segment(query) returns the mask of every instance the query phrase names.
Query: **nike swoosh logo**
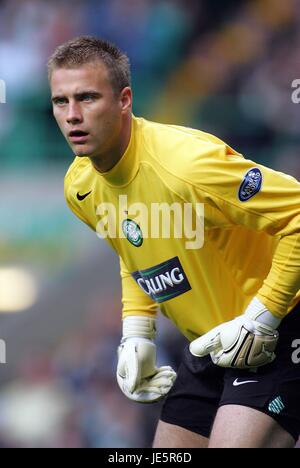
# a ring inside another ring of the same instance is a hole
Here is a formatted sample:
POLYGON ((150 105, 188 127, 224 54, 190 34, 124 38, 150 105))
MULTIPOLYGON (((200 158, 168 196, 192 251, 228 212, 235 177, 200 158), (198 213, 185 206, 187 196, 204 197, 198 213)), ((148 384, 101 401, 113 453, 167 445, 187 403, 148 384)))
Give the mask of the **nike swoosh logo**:
POLYGON ((233 386, 238 386, 251 383, 258 383, 258 381, 254 380, 243 381, 239 382, 237 378, 233 383, 233 386))
POLYGON ((86 197, 92 193, 92 191, 89 192, 85 194, 81 195, 79 194, 81 193, 77 192, 77 198, 79 201, 83 201, 86 197))

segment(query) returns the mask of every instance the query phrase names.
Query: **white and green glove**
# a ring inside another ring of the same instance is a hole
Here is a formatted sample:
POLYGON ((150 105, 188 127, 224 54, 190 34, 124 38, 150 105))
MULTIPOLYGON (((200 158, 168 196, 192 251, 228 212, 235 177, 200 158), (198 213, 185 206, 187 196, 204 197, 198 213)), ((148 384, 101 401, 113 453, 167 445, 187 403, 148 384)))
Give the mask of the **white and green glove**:
POLYGON ((282 321, 276 317, 255 297, 247 308, 244 314, 231 321, 222 324, 216 327, 201 337, 190 343, 190 351, 194 356, 202 357, 210 354, 213 363, 221 367, 230 367, 243 369, 262 366, 271 363, 276 357, 274 351, 278 341, 279 334, 276 329, 282 321))
POLYGON ((142 403, 151 403, 164 398, 171 388, 176 378, 176 373, 171 367, 167 366, 156 368, 156 347, 153 341, 156 333, 155 323, 155 319, 142 316, 128 316, 123 321, 123 336, 118 351, 117 382, 120 388, 125 395, 131 400, 142 403))

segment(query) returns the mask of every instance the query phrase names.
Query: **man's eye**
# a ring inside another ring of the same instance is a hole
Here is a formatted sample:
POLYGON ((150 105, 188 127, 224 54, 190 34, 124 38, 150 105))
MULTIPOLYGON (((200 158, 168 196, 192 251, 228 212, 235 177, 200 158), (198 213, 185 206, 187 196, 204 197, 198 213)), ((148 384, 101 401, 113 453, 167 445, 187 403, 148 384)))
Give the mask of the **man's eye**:
POLYGON ((83 95, 82 97, 82 101, 83 101, 87 102, 92 101, 93 97, 90 95, 83 95))
POLYGON ((66 102, 66 100, 62 98, 63 99, 57 99, 53 102, 57 105, 64 105, 66 102))

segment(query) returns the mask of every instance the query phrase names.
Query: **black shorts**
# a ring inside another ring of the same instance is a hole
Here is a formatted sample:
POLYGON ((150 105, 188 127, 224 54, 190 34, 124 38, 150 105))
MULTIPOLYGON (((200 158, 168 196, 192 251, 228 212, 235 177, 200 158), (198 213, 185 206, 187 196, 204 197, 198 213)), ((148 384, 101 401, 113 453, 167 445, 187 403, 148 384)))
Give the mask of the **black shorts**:
POLYGON ((202 358, 194 357, 189 351, 188 346, 184 352, 184 356, 178 371, 178 375, 174 385, 167 397, 162 408, 161 420, 168 423, 177 425, 204 436, 209 437, 217 410, 221 406, 231 404, 240 405, 253 408, 271 416, 296 440, 300 434, 300 302, 296 307, 282 322, 278 329, 280 336, 276 351, 276 358, 274 362, 256 370, 224 369, 213 364, 209 356, 202 358))

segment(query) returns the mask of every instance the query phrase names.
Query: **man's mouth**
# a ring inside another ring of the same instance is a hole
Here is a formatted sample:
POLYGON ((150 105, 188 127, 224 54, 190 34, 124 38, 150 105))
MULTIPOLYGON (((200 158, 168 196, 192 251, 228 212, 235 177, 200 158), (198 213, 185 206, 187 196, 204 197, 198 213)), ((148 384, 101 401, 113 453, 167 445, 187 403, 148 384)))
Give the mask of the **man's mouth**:
POLYGON ((89 134, 86 132, 79 130, 74 130, 70 132, 69 133, 69 138, 72 143, 82 144, 86 142, 89 134))

